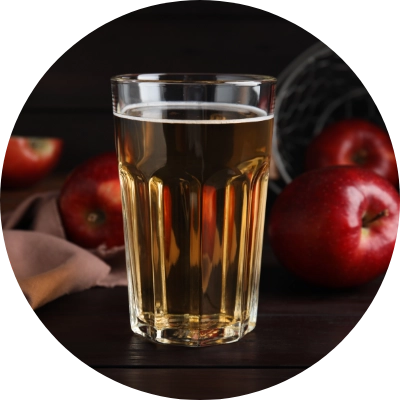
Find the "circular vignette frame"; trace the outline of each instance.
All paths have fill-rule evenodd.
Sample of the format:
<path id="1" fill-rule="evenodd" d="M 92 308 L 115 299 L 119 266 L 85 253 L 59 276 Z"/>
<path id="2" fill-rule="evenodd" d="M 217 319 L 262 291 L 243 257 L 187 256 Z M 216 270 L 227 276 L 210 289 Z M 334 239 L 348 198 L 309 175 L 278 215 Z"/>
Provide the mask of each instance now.
<path id="1" fill-rule="evenodd" d="M 278 9 L 264 8 L 258 7 L 257 1 L 226 1 L 227 5 L 232 4 L 237 4 L 260 9 L 260 11 L 269 12 L 288 20 L 297 25 L 316 37 L 322 42 L 335 51 L 338 56 L 348 63 L 350 67 L 367 89 L 368 80 L 361 80 L 360 69 L 360 64 L 352 64 L 352 57 L 345 54 L 344 48 L 338 48 L 335 40 L 322 40 L 320 32 L 313 32 L 311 24 L 298 23 L 296 16 L 287 16 Z M 348 345 L 353 344 L 353 338 L 359 337 L 361 332 L 361 323 L 365 324 L 368 318 L 366 314 L 355 327 L 344 342 L 322 360 L 292 380 L 265 390 L 267 392 L 278 392 L 289 387 L 293 388 L 294 384 L 304 380 L 305 378 L 313 375 L 313 371 L 323 365 L 328 361 L 336 360 L 338 353 L 342 353 Z M 2 260 L 6 262 L 8 273 L 8 285 L 17 296 L 23 298 L 23 312 L 31 315 L 32 321 L 38 321 L 40 328 L 40 336 L 47 337 L 49 344 L 54 344 L 56 352 L 62 354 L 64 359 L 75 359 L 68 351 L 54 341 L 50 332 L 36 319 L 29 306 L 15 282 L 4 246 L 0 230 L 0 255 Z M 64 41 L 64 48 L 57 48 L 54 56 L 48 57 L 48 64 L 40 64 L 40 76 L 44 75 L 55 59 L 103 24 L 89 24 L 87 32 L 81 32 L 79 39 Z M 125 9 L 120 9 L 119 15 L 104 17 L 104 24 L 118 18 L 129 14 L 147 7 L 153 7 L 158 5 L 167 3 L 172 1 L 144 1 L 142 7 Z M 368 89 L 370 95 L 377 108 L 381 115 L 387 130 L 392 138 L 392 121 L 383 119 L 383 105 L 376 102 L 376 89 Z M 384 295 L 386 282 L 392 280 L 392 263 L 386 275 L 384 283 L 378 295 L 378 298 Z M 25 101 L 29 97 L 39 80 L 33 80 L 31 88 L 24 88 Z M 394 256 L 400 256 L 400 241 L 397 240 Z M 9 121 L 8 126 L 8 137 L 10 137 L 13 127 L 15 121 Z M 400 144 L 394 144 L 394 148 L 398 159 L 400 158 Z M 134 391 L 120 384 L 121 392 L 134 392 Z M 376 311 L 376 298 L 371 305 L 369 311 Z M 88 375 L 99 375 L 96 371 L 88 368 Z M 6 144 L 0 144 L 0 153 L 4 152 Z M 104 383 L 116 384 L 104 377 Z M 24 106 L 21 104 L 17 106 L 17 115 L 19 109 Z M 81 363 L 82 368 L 88 367 Z M 248 396 L 244 396 L 243 399 L 248 398 Z M 1 154 L 0 159 L 4 159 Z M 161 397 L 153 396 L 155 398 Z"/>

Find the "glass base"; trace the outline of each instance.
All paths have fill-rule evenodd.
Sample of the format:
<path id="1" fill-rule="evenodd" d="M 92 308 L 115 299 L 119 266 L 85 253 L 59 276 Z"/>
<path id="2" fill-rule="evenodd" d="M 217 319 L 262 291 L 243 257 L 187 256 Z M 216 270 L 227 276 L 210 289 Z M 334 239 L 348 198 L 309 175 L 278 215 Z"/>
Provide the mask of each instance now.
<path id="1" fill-rule="evenodd" d="M 153 342 L 157 343 L 182 346 L 191 347 L 203 347 L 207 346 L 232 343 L 237 341 L 255 328 L 255 323 L 237 323 L 229 325 L 212 327 L 204 329 L 189 327 L 184 325 L 178 326 L 168 326 L 158 329 L 151 325 L 138 319 L 134 322 L 132 322 L 131 327 L 134 333 L 139 335 Z"/>

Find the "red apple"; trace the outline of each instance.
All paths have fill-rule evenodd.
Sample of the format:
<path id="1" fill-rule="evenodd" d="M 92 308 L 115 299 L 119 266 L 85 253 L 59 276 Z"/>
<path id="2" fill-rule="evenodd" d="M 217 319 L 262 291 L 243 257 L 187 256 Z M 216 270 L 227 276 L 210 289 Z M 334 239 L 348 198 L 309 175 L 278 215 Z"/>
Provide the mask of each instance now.
<path id="1" fill-rule="evenodd" d="M 5 156 L 2 175 L 2 186 L 4 189 L 21 188 L 27 187 L 36 183 L 47 175 L 55 166 L 60 158 L 63 143 L 62 139 L 52 138 L 25 137 L 12 136 L 9 141 Z"/>
<path id="2" fill-rule="evenodd" d="M 63 185 L 59 197 L 59 207 L 64 228 L 68 239 L 84 248 L 94 248 L 100 245 L 104 245 L 108 248 L 124 244 L 121 196 L 117 158 L 115 153 L 106 153 L 90 159 L 79 166 L 72 172 Z"/>
<path id="3" fill-rule="evenodd" d="M 203 209 L 202 218 L 202 253 L 203 257 L 207 257 L 208 260 L 213 260 L 214 249 L 215 245 L 215 240 L 217 217 L 217 193 L 215 187 L 208 185 L 204 185 L 202 192 L 202 211 Z"/>
<path id="4" fill-rule="evenodd" d="M 388 134 L 377 126 L 367 121 L 353 119 L 351 120 L 343 120 L 330 125 L 325 129 L 313 140 L 308 148 L 306 155 L 306 170 L 308 170 L 335 165 L 353 165 L 367 168 L 389 180 L 394 186 L 398 187 L 398 174 L 396 161 L 394 151 Z"/>
<path id="5" fill-rule="evenodd" d="M 301 278 L 312 283 L 329 287 L 349 287 L 363 284 L 375 278 L 387 270 L 390 262 L 396 238 L 399 219 L 399 195 L 393 186 L 385 179 L 366 169 L 349 166 L 336 166 L 306 172 L 291 182 L 277 198 L 271 211 L 269 227 L 269 235 L 273 251 L 281 263 Z"/>

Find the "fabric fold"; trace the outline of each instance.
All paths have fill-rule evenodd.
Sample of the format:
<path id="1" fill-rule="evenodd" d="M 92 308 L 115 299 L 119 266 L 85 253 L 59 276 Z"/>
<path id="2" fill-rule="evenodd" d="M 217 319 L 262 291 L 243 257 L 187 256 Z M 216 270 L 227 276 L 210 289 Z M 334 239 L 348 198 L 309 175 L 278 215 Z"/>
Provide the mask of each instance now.
<path id="1" fill-rule="evenodd" d="M 13 212 L 2 215 L 2 224 L 5 243 L 12 268 L 24 294 L 33 308 L 37 308 L 61 296 L 96 286 L 110 287 L 127 285 L 127 281 L 124 246 L 108 249 L 103 245 L 93 249 L 84 249 L 68 241 L 63 226 L 57 203 L 58 192 L 48 192 L 33 195 L 17 206 Z"/>

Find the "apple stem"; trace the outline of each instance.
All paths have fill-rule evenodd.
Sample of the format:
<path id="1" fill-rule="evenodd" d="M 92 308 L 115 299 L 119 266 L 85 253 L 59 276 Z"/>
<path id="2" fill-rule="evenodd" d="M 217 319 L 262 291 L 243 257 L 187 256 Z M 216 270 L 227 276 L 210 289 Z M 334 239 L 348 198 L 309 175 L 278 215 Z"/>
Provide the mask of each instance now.
<path id="1" fill-rule="evenodd" d="M 92 223 L 96 223 L 99 218 L 98 219 L 98 214 L 96 213 L 90 213 L 87 217 L 88 222 Z"/>
<path id="2" fill-rule="evenodd" d="M 367 159 L 368 153 L 365 149 L 361 149 L 353 156 L 353 160 L 356 164 L 360 165 L 364 165 Z"/>
<path id="3" fill-rule="evenodd" d="M 91 213 L 87 216 L 88 222 L 96 222 L 97 220 L 97 214 L 95 213 Z"/>
<path id="4" fill-rule="evenodd" d="M 106 216 L 103 211 L 99 210 L 95 211 L 93 211 L 87 214 L 87 220 L 90 224 L 95 225 L 99 225 L 103 224 L 106 219 Z"/>
<path id="5" fill-rule="evenodd" d="M 388 209 L 385 209 L 371 218 L 372 219 L 367 219 L 363 218 L 363 226 L 365 227 L 369 225 L 374 222 L 383 217 L 385 217 L 389 216 L 389 213 Z"/>

